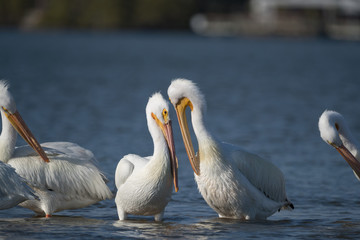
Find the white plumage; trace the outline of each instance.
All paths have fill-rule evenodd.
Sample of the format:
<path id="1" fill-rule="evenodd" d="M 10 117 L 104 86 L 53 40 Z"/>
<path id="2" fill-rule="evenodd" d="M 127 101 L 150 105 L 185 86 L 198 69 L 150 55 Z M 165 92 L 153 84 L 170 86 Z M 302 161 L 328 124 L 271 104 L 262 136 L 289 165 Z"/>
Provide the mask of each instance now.
<path id="1" fill-rule="evenodd" d="M 118 190 L 116 195 L 115 202 L 117 206 L 118 215 L 120 220 L 126 219 L 128 214 L 137 215 L 154 215 L 156 221 L 161 221 L 163 217 L 165 207 L 171 199 L 173 182 L 175 186 L 175 190 L 178 191 L 177 180 L 177 162 L 173 140 L 171 122 L 168 111 L 169 109 L 168 104 L 163 98 L 160 93 L 155 93 L 149 100 L 146 109 L 146 115 L 148 127 L 154 144 L 154 151 L 152 156 L 146 157 L 130 154 L 123 157 L 118 163 L 115 174 L 115 182 Z"/>
<path id="2" fill-rule="evenodd" d="M 337 112 L 333 111 L 325 110 L 319 119 L 319 123 L 318 124 L 321 137 L 324 141 L 335 148 L 344 158 L 348 163 L 353 170 L 356 177 L 360 180 L 360 163 L 358 159 L 360 159 L 360 150 L 359 145 L 355 138 L 352 135 L 347 125 L 343 116 Z"/>
<path id="3" fill-rule="evenodd" d="M 168 89 L 168 95 L 176 110 L 186 150 L 191 164 L 195 173 L 195 178 L 200 192 L 207 203 L 211 207 L 218 213 L 219 217 L 242 219 L 264 219 L 283 208 L 293 208 L 293 206 L 286 196 L 284 178 L 282 173 L 276 166 L 254 154 L 248 152 L 239 147 L 218 141 L 209 133 L 204 124 L 204 117 L 206 105 L 204 97 L 196 85 L 191 81 L 184 79 L 177 79 L 172 82 Z M 198 142 L 199 152 L 195 155 L 187 123 L 185 110 L 188 106 L 191 110 L 191 114 L 192 126 Z"/>
<path id="4" fill-rule="evenodd" d="M 101 171 L 96 167 L 94 155 L 89 151 L 73 143 L 65 142 L 53 142 L 45 143 L 40 146 L 17 111 L 15 103 L 8 89 L 8 85 L 4 81 L 0 81 L 0 102 L 2 121 L 2 131 L 0 137 L 0 160 L 14 167 L 19 175 L 24 178 L 35 192 L 39 199 L 27 200 L 19 205 L 30 209 L 40 215 L 50 216 L 55 212 L 68 209 L 82 208 L 99 201 L 112 198 L 112 194 L 106 184 L 107 180 Z M 28 142 L 30 146 L 15 147 L 17 135 L 16 131 Z M 46 155 L 43 149 L 43 147 L 46 151 Z"/>
<path id="5" fill-rule="evenodd" d="M 35 200 L 36 198 L 29 186 L 26 184 L 24 179 L 19 176 L 11 166 L 0 161 L 0 210 L 11 208 L 28 199 Z"/>

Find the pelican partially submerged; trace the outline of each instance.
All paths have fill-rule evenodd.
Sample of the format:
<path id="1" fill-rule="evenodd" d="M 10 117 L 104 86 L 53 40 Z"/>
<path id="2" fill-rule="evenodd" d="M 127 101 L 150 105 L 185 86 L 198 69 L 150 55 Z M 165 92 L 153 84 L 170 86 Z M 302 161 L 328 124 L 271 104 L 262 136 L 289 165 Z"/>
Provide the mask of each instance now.
<path id="1" fill-rule="evenodd" d="M 19 205 L 30 209 L 39 215 L 50 217 L 55 212 L 68 209 L 82 208 L 95 203 L 99 201 L 112 198 L 112 194 L 106 184 L 107 180 L 103 173 L 97 167 L 95 158 L 91 151 L 83 148 L 76 144 L 68 142 L 52 142 L 44 143 L 40 145 L 24 122 L 16 108 L 15 102 L 11 94 L 8 89 L 8 84 L 4 81 L 0 81 L 0 106 L 2 121 L 2 131 L 0 137 L 0 160 L 12 166 L 20 176 L 26 180 L 26 181 L 40 199 L 29 199 Z M 30 146 L 15 147 L 17 135 L 17 131 Z"/>
<path id="2" fill-rule="evenodd" d="M 324 141 L 335 148 L 343 157 L 351 167 L 356 177 L 360 180 L 360 150 L 359 145 L 357 141 L 352 135 L 346 123 L 344 117 L 340 113 L 333 111 L 325 110 L 319 119 L 318 125 L 321 137 Z"/>
<path id="3" fill-rule="evenodd" d="M 153 155 L 148 157 L 143 157 L 133 154 L 126 155 L 118 163 L 115 174 L 115 183 L 118 190 L 115 199 L 119 220 L 126 220 L 128 214 L 150 216 L 154 215 L 155 221 L 161 221 L 163 217 L 165 208 L 171 198 L 173 184 L 176 192 L 178 191 L 177 170 L 178 164 L 176 156 L 168 104 L 163 98 L 160 93 L 155 93 L 148 101 L 146 108 L 147 125 L 153 141 L 154 149 Z"/>
<path id="4" fill-rule="evenodd" d="M 205 126 L 205 110 L 206 106 L 204 97 L 197 86 L 191 81 L 184 79 L 175 79 L 168 88 L 168 95 L 176 111 L 185 147 L 192 167 L 195 173 L 195 178 L 200 192 L 207 203 L 211 207 L 218 213 L 219 217 L 239 219 L 264 219 L 281 209 L 286 209 L 293 208 L 293 204 L 288 199 L 286 195 L 284 177 L 281 171 L 271 163 L 254 154 L 248 152 L 239 147 L 218 141 L 212 136 Z M 192 126 L 197 139 L 199 150 L 197 154 L 195 153 L 190 134 L 185 111 L 188 106 L 191 111 L 191 116 Z"/>
<path id="5" fill-rule="evenodd" d="M 18 205 L 26 200 L 35 200 L 36 197 L 30 187 L 26 183 L 24 179 L 19 176 L 11 166 L 0 161 L 0 210 L 11 208 Z"/>

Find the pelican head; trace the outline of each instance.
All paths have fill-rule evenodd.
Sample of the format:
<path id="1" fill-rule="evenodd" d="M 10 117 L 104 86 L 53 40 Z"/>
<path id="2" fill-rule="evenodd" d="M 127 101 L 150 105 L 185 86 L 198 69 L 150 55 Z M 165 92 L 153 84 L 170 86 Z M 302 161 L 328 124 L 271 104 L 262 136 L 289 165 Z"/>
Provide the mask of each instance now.
<path id="1" fill-rule="evenodd" d="M 42 148 L 29 129 L 22 118 L 18 111 L 17 111 L 15 102 L 11 94 L 8 90 L 9 86 L 6 81 L 2 80 L 0 82 L 0 110 L 6 117 L 14 128 L 24 139 L 40 156 L 45 162 L 49 162 L 49 160 Z M 4 122 L 4 117 L 3 120 Z"/>
<path id="2" fill-rule="evenodd" d="M 162 134 L 166 141 L 169 151 L 170 157 L 171 171 L 173 178 L 174 186 L 176 193 L 178 190 L 178 175 L 177 173 L 178 163 L 175 152 L 175 146 L 173 138 L 172 123 L 169 114 L 169 107 L 168 102 L 164 99 L 160 93 L 154 93 L 149 99 L 148 103 L 146 107 L 146 114 L 148 126 L 150 132 L 152 136 L 156 137 L 160 137 Z"/>
<path id="3" fill-rule="evenodd" d="M 326 142 L 332 146 L 336 148 L 342 145 L 342 139 L 341 141 L 339 132 L 340 126 L 342 127 L 346 126 L 345 121 L 342 115 L 334 111 L 325 110 L 324 112 L 319 119 L 319 127 L 321 138 Z"/>
<path id="4" fill-rule="evenodd" d="M 357 147 L 355 145 L 355 141 L 352 137 L 345 121 L 342 115 L 335 111 L 325 110 L 321 116 L 318 124 L 320 132 L 321 138 L 327 143 L 335 148 L 339 152 L 352 168 L 355 174 L 359 177 L 360 175 L 360 163 L 349 150 L 357 151 Z"/>
<path id="5" fill-rule="evenodd" d="M 184 143 L 187 153 L 188 157 L 194 172 L 198 175 L 200 174 L 200 164 L 199 159 L 196 155 L 194 149 L 191 139 L 190 133 L 186 117 L 186 113 L 185 111 L 188 106 L 191 109 L 192 113 L 198 111 L 196 116 L 198 119 L 202 117 L 202 112 L 206 111 L 206 104 L 205 99 L 203 95 L 200 91 L 196 84 L 189 80 L 185 79 L 174 79 L 168 89 L 168 94 L 169 98 L 173 105 L 176 111 L 182 135 Z M 196 106 L 196 109 L 193 107 Z M 194 126 L 194 118 L 193 121 Z"/>
<path id="6" fill-rule="evenodd" d="M 16 105 L 12 95 L 11 94 L 8 90 L 9 86 L 9 85 L 6 81 L 2 80 L 0 82 L 0 104 L 2 109 L 6 109 L 10 112 L 16 112 Z"/>

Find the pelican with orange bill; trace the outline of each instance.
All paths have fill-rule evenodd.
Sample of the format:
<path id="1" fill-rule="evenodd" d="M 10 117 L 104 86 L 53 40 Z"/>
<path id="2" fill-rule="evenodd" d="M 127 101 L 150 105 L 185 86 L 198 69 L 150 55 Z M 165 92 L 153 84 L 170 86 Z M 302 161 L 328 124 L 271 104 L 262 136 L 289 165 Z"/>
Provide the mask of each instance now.
<path id="1" fill-rule="evenodd" d="M 276 166 L 256 155 L 248 152 L 237 146 L 218 141 L 208 130 L 205 126 L 205 112 L 206 106 L 205 99 L 196 84 L 189 80 L 185 79 L 175 79 L 168 88 L 168 95 L 176 111 L 181 132 L 188 157 L 194 172 L 198 188 L 204 199 L 218 214 L 221 218 L 247 219 L 264 219 L 281 209 L 291 209 L 295 207 L 289 200 L 286 195 L 284 178 L 282 172 Z M 198 144 L 199 150 L 196 155 L 192 142 L 186 115 L 186 108 L 190 109 L 191 122 Z"/>
<path id="2" fill-rule="evenodd" d="M 346 161 L 352 169 L 356 177 L 360 180 L 360 163 L 358 159 L 360 159 L 360 148 L 358 143 L 351 133 L 345 120 L 343 116 L 339 113 L 334 111 L 329 110 L 325 110 L 319 119 L 319 123 L 318 124 L 321 137 L 324 141 L 336 149 L 340 154 Z"/>
<path id="3" fill-rule="evenodd" d="M 152 156 L 143 157 L 133 154 L 129 154 L 123 157 L 118 163 L 115 174 L 115 183 L 118 190 L 116 195 L 115 202 L 117 206 L 118 216 L 121 221 L 127 219 L 128 214 L 137 215 L 154 216 L 155 221 L 162 221 L 165 208 L 171 198 L 173 185 L 176 193 L 178 190 L 178 179 L 177 175 L 178 163 L 175 152 L 175 147 L 171 121 L 169 113 L 169 106 L 160 93 L 156 93 L 149 98 L 146 110 L 147 125 L 153 141 L 154 151 Z"/>
<path id="4" fill-rule="evenodd" d="M 104 174 L 99 170 L 95 164 L 96 160 L 91 151 L 85 149 L 74 143 L 66 142 L 52 142 L 44 143 L 40 145 L 17 110 L 15 102 L 9 90 L 9 85 L 4 81 L 0 81 L 0 108 L 2 120 L 2 129 L 0 137 L 0 160 L 15 168 L 16 173 L 21 176 L 32 189 L 37 197 L 28 199 L 18 205 L 33 210 L 37 215 L 49 217 L 56 212 L 68 209 L 82 208 L 100 201 L 114 197 L 106 184 L 107 180 Z M 29 144 L 25 146 L 15 147 L 17 136 L 17 132 Z"/>

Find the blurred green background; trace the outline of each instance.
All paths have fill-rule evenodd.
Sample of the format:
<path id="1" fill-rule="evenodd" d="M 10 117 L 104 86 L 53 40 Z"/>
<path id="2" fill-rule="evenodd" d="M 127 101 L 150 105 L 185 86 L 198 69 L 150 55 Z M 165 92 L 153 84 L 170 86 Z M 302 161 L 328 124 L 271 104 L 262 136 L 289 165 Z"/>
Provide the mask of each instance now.
<path id="1" fill-rule="evenodd" d="M 282 0 L 147 0 L 17 0 L 0 0 L 0 27 L 15 28 L 23 30 L 52 29 L 76 29 L 109 30 L 130 29 L 190 30 L 198 34 L 206 36 L 236 36 L 240 35 L 253 36 L 325 37 L 344 40 L 360 41 L 360 0 L 310 0 L 304 1 Z"/>
<path id="2" fill-rule="evenodd" d="M 216 0 L 207 1 L 195 0 L 101 0 L 13 0 L 0 0 L 0 25 L 8 27 L 18 27 L 27 29 L 58 28 L 114 29 L 133 28 L 151 29 L 155 28 L 164 29 L 189 29 L 189 19 L 195 14 L 201 12 L 218 12 L 227 13 L 247 9 L 248 0 L 224 0 L 222 1 Z"/>

